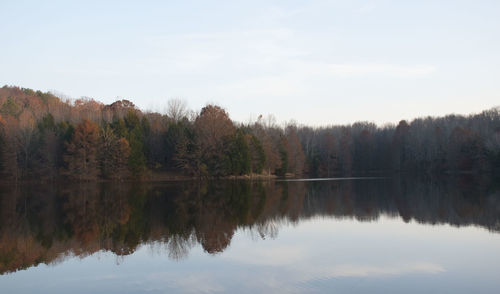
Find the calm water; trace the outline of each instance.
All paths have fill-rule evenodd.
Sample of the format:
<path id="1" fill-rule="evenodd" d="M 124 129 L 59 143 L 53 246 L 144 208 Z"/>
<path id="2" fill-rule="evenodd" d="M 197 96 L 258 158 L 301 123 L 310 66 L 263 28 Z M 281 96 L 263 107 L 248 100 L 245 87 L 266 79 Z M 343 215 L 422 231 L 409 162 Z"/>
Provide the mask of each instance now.
<path id="1" fill-rule="evenodd" d="M 393 178 L 292 182 L 235 182 L 114 185 L 105 184 L 64 187 L 42 187 L 38 186 L 4 187 L 0 189 L 0 293 L 500 293 L 500 192 L 495 181 L 455 178 L 442 181 L 428 181 Z"/>

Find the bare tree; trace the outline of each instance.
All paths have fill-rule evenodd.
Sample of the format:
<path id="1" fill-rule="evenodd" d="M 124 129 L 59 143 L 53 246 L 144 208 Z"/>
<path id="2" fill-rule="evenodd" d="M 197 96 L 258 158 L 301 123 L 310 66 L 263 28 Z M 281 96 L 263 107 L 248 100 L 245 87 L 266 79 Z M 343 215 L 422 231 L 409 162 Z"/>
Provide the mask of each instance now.
<path id="1" fill-rule="evenodd" d="M 170 117 L 173 121 L 177 122 L 182 119 L 188 115 L 187 103 L 183 100 L 176 98 L 169 100 L 167 106 L 167 116 Z"/>

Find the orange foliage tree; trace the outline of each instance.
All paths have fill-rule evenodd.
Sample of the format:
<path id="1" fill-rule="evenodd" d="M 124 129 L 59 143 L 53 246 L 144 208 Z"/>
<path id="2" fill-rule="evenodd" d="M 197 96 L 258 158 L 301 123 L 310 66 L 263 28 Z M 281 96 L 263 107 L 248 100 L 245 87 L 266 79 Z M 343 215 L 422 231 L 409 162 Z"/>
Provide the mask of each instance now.
<path id="1" fill-rule="evenodd" d="M 99 141 L 99 128 L 96 124 L 87 120 L 84 120 L 76 126 L 74 133 L 69 143 L 66 144 L 67 154 L 63 157 L 67 165 L 67 176 L 73 179 L 84 181 L 95 180 L 99 173 L 99 169 L 97 157 Z"/>

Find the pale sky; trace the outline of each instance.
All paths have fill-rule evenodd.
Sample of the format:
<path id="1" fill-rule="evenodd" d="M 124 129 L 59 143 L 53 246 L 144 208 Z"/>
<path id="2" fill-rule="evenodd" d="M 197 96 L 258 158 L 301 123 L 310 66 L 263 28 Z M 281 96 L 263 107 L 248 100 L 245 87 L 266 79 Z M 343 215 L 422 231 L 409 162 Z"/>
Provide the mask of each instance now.
<path id="1" fill-rule="evenodd" d="M 500 0 L 441 1 L 363 0 L 341 1 L 259 1 L 12 1 L 0 0 L 0 83 L 42 90 L 54 90 L 75 98 L 87 96 L 106 103 L 113 102 L 118 97 L 131 100 L 141 108 L 162 111 L 168 98 L 183 98 L 191 109 L 198 110 L 208 102 L 215 102 L 226 108 L 234 120 L 245 121 L 260 114 L 273 113 L 280 122 L 294 119 L 300 123 L 315 125 L 346 123 L 363 120 L 380 124 L 429 115 L 478 112 L 500 105 Z"/>

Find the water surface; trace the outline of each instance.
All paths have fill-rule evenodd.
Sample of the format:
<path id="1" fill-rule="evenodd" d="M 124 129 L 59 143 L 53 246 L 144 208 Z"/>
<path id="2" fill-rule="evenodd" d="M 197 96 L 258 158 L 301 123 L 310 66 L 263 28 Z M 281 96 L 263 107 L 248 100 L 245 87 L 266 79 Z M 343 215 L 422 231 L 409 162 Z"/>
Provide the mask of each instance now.
<path id="1" fill-rule="evenodd" d="M 3 187 L 0 192 L 0 288 L 3 293 L 306 293 L 498 293 L 500 288 L 500 195 L 494 181 L 465 178 L 456 178 L 437 181 L 391 178 L 280 182 L 246 182 L 224 181 L 206 183 L 188 182 L 161 184 L 90 184 L 67 187 L 57 186 L 41 186 Z"/>

